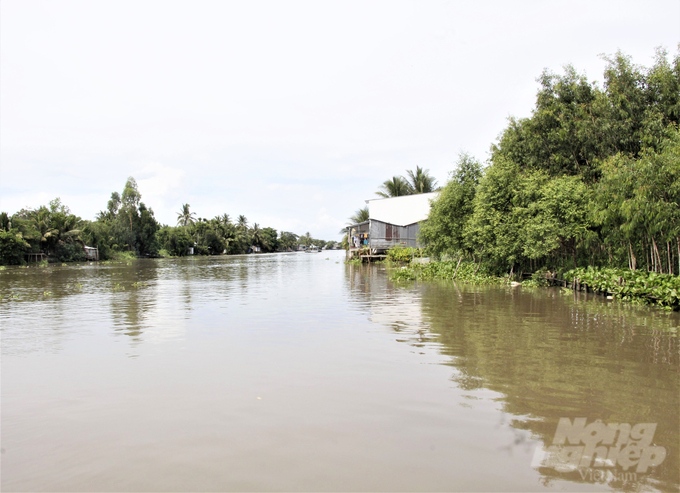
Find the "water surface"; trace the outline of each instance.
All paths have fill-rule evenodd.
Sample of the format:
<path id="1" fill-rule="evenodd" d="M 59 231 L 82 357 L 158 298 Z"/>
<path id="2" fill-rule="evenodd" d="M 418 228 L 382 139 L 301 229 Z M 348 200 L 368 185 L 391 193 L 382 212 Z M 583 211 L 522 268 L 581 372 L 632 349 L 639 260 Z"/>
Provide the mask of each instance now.
<path id="1" fill-rule="evenodd" d="M 8 269 L 0 273 L 0 322 L 2 329 L 2 491 L 312 491 L 536 491 L 651 490 L 678 490 L 679 392 L 678 315 L 555 290 L 470 286 L 442 283 L 392 285 L 383 266 L 344 266 L 343 251 L 155 260 Z M 531 465 L 537 447 L 551 443 L 559 417 L 582 417 L 620 423 L 658 422 L 654 443 L 667 449 L 665 462 L 634 481 L 599 480 Z"/>

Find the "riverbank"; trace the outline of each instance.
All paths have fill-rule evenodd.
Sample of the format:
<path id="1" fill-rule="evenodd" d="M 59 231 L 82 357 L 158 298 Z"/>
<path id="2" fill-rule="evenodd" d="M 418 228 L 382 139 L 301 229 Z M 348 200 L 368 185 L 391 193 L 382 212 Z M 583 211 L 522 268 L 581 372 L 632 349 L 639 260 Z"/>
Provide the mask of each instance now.
<path id="1" fill-rule="evenodd" d="M 657 306 L 667 309 L 680 310 L 680 276 L 638 270 L 590 267 L 573 269 L 562 274 L 543 272 L 537 272 L 529 279 L 517 282 L 508 276 L 498 276 L 485 271 L 484 267 L 472 262 L 462 261 L 435 261 L 425 264 L 414 264 L 400 265 L 390 272 L 391 281 L 436 280 L 454 280 L 471 284 L 513 284 L 528 287 L 546 287 L 552 285 L 558 285 L 575 290 L 593 292 L 611 297 L 622 301 Z"/>

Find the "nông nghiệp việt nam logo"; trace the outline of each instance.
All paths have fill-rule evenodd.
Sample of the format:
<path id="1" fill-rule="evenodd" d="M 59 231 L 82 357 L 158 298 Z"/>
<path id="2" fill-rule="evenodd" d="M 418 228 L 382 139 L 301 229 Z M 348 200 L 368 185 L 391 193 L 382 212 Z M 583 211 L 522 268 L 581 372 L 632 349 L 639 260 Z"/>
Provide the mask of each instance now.
<path id="1" fill-rule="evenodd" d="M 537 448 L 532 463 L 533 467 L 547 467 L 563 473 L 579 470 L 585 478 L 586 474 L 593 478 L 605 478 L 605 472 L 609 472 L 609 477 L 618 470 L 629 471 L 635 474 L 645 474 L 649 469 L 661 464 L 666 457 L 666 448 L 653 444 L 653 438 L 657 428 L 657 423 L 637 423 L 632 426 L 628 423 L 604 423 L 600 419 L 587 424 L 587 418 L 580 417 L 572 419 L 563 417 L 559 420 L 552 445 Z"/>

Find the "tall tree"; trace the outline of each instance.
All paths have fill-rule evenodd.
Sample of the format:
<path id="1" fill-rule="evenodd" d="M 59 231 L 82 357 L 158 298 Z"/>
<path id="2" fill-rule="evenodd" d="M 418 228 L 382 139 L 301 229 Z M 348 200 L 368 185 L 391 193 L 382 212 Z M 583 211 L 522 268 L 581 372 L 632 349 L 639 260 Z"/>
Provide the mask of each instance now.
<path id="1" fill-rule="evenodd" d="M 446 254 L 452 255 L 458 253 L 468 254 L 472 252 L 470 246 L 465 240 L 465 236 L 467 224 L 474 210 L 473 204 L 478 185 L 482 175 L 481 164 L 467 153 L 460 153 L 457 168 L 437 199 L 433 201 L 432 208 L 427 221 L 421 225 L 420 238 L 435 256 Z"/>
<path id="2" fill-rule="evenodd" d="M 193 225 L 195 222 L 195 213 L 190 212 L 190 206 L 188 203 L 182 205 L 181 212 L 177 213 L 178 217 L 177 225 L 185 227 L 189 225 Z"/>
<path id="3" fill-rule="evenodd" d="M 137 215 L 139 202 L 140 204 L 141 196 L 136 181 L 133 177 L 129 177 L 126 183 L 121 199 L 122 206 L 121 211 L 128 217 L 131 231 L 133 230 L 133 217 Z"/>

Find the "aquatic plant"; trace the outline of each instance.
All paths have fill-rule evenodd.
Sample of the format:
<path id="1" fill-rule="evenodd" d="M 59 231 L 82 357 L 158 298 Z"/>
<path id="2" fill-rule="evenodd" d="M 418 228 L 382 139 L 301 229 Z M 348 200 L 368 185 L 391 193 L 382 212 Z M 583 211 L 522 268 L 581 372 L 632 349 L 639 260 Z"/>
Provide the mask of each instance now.
<path id="1" fill-rule="evenodd" d="M 576 289 L 589 289 L 604 294 L 609 294 L 616 298 L 621 300 L 672 308 L 676 309 L 680 308 L 680 277 L 668 274 L 626 269 L 588 267 L 573 269 L 564 274 L 564 278 Z"/>

